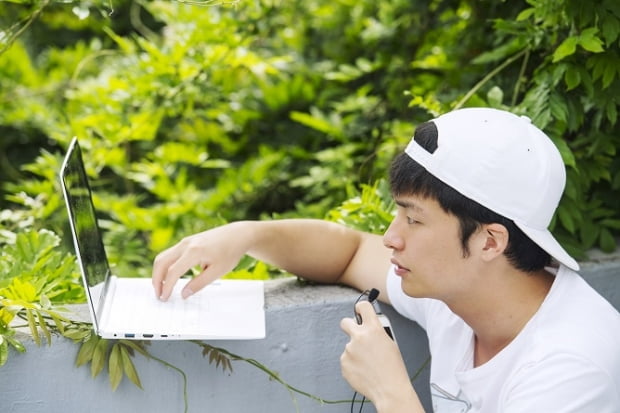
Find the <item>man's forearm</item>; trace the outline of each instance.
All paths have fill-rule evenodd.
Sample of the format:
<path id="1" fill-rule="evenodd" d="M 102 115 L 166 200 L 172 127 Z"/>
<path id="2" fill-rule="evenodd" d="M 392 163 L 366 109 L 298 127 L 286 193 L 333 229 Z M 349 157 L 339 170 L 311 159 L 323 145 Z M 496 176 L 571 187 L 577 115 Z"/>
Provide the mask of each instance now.
<path id="1" fill-rule="evenodd" d="M 359 232 L 334 223 L 319 220 L 301 219 L 288 219 L 271 221 L 244 221 L 236 224 L 244 227 L 240 233 L 248 235 L 248 254 L 254 257 L 307 279 L 319 282 L 330 283 L 338 283 L 356 253 L 364 235 Z"/>

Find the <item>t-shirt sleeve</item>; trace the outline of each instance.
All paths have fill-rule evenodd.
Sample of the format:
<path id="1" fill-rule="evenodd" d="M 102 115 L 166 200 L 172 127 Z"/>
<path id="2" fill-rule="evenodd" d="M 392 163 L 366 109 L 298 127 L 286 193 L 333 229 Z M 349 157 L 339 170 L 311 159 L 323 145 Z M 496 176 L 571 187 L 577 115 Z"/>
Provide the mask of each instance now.
<path id="1" fill-rule="evenodd" d="M 605 370 L 586 360 L 573 355 L 560 353 L 547 358 L 541 362 L 525 366 L 514 376 L 508 390 L 505 395 L 502 412 L 509 413 L 520 413 L 524 412 L 535 413 L 543 412 L 566 413 L 588 412 L 607 413 L 617 412 L 620 405 L 620 398 L 614 381 Z"/>

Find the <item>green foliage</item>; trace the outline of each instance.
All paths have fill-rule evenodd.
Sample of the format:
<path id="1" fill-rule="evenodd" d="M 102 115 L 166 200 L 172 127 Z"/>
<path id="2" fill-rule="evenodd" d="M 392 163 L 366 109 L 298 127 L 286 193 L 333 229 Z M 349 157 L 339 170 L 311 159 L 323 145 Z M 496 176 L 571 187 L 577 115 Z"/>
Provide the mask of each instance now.
<path id="1" fill-rule="evenodd" d="M 7 298 L 22 299 L 28 301 L 36 301 L 40 300 L 65 303 L 82 302 L 84 298 L 84 293 L 78 281 L 74 255 L 64 254 L 56 248 L 60 243 L 60 238 L 49 230 L 31 230 L 15 234 L 14 241 L 4 244 L 0 256 L 0 294 Z"/>
<path id="2" fill-rule="evenodd" d="M 60 238 L 48 230 L 27 230 L 16 234 L 6 230 L 3 234 L 5 239 L 0 242 L 1 249 L 0 254 L 0 366 L 7 362 L 9 345 L 19 352 L 24 352 L 25 348 L 21 342 L 15 338 L 16 329 L 20 327 L 16 320 L 24 320 L 37 346 L 42 343 L 42 336 L 50 346 L 52 339 L 52 330 L 64 334 L 66 326 L 71 323 L 58 311 L 61 304 L 84 301 L 84 292 L 77 280 L 77 275 L 74 256 L 64 253 L 57 248 L 60 243 Z"/>
<path id="3" fill-rule="evenodd" d="M 618 110 L 620 86 L 619 51 L 618 40 L 620 33 L 620 8 L 615 1 L 603 1 L 594 8 L 577 1 L 546 1 L 530 0 L 531 7 L 521 11 L 515 21 L 496 21 L 497 33 L 522 45 L 526 51 L 520 73 L 521 78 L 525 80 L 521 88 L 523 95 L 513 96 L 516 110 L 529 115 L 536 124 L 548 132 L 559 148 L 568 167 L 566 192 L 559 208 L 554 231 L 570 252 L 583 258 L 588 248 L 599 247 L 605 251 L 613 251 L 616 247 L 620 219 L 620 166 L 615 155 L 620 144 L 618 132 Z"/>
<path id="4" fill-rule="evenodd" d="M 108 368 L 110 384 L 115 391 L 125 375 L 133 384 L 142 389 L 142 385 L 140 379 L 133 363 L 132 358 L 137 352 L 148 358 L 150 356 L 145 347 L 148 342 L 123 340 L 116 340 L 112 341 L 101 338 L 94 334 L 90 334 L 88 338 L 82 343 L 76 359 L 76 366 L 81 366 L 90 362 L 91 377 L 95 377 L 101 373 L 106 365 L 106 360 Z"/>
<path id="5" fill-rule="evenodd" d="M 363 185 L 361 194 L 347 200 L 327 214 L 326 219 L 363 231 L 379 234 L 383 234 L 387 229 L 393 218 L 393 214 L 394 204 L 391 200 L 389 188 L 385 180 L 379 180 L 373 186 Z"/>

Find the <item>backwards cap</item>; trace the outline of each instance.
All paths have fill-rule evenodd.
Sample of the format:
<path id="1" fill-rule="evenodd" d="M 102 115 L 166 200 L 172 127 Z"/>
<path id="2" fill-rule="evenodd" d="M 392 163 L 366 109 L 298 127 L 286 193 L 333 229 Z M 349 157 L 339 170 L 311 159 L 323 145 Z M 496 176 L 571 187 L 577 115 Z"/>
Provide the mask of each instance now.
<path id="1" fill-rule="evenodd" d="M 563 248 L 552 235 L 548 228 L 563 192 L 566 179 L 565 167 L 560 154 L 553 142 L 525 116 L 520 116 L 501 110 L 486 108 L 466 108 L 447 113 L 433 120 L 438 132 L 438 148 L 431 154 L 412 139 L 405 151 L 410 157 L 421 165 L 430 173 L 466 197 L 511 220 L 532 240 L 559 262 L 574 270 L 579 270 L 579 265 Z"/>

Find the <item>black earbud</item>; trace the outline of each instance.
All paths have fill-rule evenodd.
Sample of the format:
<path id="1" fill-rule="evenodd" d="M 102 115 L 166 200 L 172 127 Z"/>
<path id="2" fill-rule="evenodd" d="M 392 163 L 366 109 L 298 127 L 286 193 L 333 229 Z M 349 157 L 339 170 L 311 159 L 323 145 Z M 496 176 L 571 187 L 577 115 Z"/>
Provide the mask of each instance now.
<path id="1" fill-rule="evenodd" d="M 367 298 L 367 302 L 368 300 L 371 304 L 372 303 L 376 300 L 380 293 L 379 289 L 374 288 L 370 289 L 372 290 L 366 291 L 356 300 L 356 305 L 365 295 Z M 357 323 L 358 324 L 362 324 L 362 320 L 361 315 L 356 312 L 358 311 L 354 311 Z"/>

